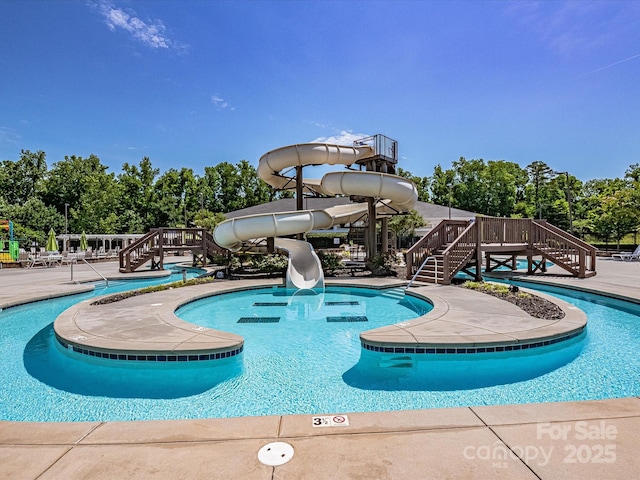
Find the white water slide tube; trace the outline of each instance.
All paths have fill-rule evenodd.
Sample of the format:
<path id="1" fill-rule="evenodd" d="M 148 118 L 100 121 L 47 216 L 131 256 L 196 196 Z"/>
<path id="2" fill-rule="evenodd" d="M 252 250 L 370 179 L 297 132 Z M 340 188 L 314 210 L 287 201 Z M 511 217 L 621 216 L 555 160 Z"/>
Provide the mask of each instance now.
<path id="1" fill-rule="evenodd" d="M 359 220 L 368 208 L 366 203 L 350 205 L 343 205 L 320 210 L 304 210 L 246 216 L 227 220 L 219 224 L 214 231 L 214 238 L 218 245 L 236 251 L 248 240 L 265 237 L 275 237 L 275 245 L 289 253 L 289 261 L 286 278 L 288 288 L 309 289 L 323 287 L 324 279 L 320 262 L 311 245 L 304 241 L 276 238 L 308 232 L 315 229 L 329 229 L 336 225 L 351 223 Z M 305 185 L 313 185 L 314 190 L 327 195 L 354 195 L 378 198 L 378 211 L 408 212 L 417 202 L 417 189 L 409 179 L 384 173 L 360 171 L 340 171 L 325 174 L 321 180 L 304 180 Z M 295 178 L 282 175 L 281 171 L 297 166 L 324 165 L 351 165 L 357 161 L 375 155 L 370 146 L 344 146 L 324 144 L 300 144 L 280 148 L 267 153 L 259 159 L 258 175 L 267 183 L 276 189 L 295 189 Z"/>

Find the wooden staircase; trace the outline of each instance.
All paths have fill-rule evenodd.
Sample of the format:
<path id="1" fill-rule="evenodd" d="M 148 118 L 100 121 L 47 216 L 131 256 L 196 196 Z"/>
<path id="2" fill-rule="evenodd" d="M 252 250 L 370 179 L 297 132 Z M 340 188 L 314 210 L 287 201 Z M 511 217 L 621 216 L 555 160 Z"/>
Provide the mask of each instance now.
<path id="1" fill-rule="evenodd" d="M 207 259 L 224 251 L 214 242 L 213 237 L 205 228 L 158 228 L 151 230 L 145 235 L 123 249 L 119 253 L 119 270 L 123 273 L 129 273 L 134 271 L 151 260 L 151 269 L 163 269 L 164 257 L 166 252 L 172 251 L 183 252 L 188 250 L 192 252 L 194 257 L 194 265 L 205 265 Z"/>
<path id="2" fill-rule="evenodd" d="M 552 262 L 578 278 L 587 278 L 595 275 L 595 248 L 585 242 L 554 226 L 545 221 L 533 221 L 534 227 L 532 233 L 534 237 L 532 241 L 532 253 L 543 257 L 543 258 Z M 588 268 L 590 263 L 593 268 Z"/>
<path id="3" fill-rule="evenodd" d="M 472 222 L 443 220 L 408 251 L 406 256 L 407 266 L 407 278 L 429 283 L 450 284 L 457 272 L 464 271 L 478 280 L 482 279 L 481 265 L 483 255 L 506 254 L 513 256 L 526 256 L 528 260 L 528 273 L 533 274 L 544 264 L 544 260 L 549 260 L 576 277 L 583 278 L 595 275 L 596 250 L 593 246 L 546 222 L 529 219 L 513 219 L 490 217 L 478 217 Z M 533 256 L 543 257 L 543 261 L 537 263 Z M 475 272 L 467 269 L 471 266 L 475 267 Z"/>

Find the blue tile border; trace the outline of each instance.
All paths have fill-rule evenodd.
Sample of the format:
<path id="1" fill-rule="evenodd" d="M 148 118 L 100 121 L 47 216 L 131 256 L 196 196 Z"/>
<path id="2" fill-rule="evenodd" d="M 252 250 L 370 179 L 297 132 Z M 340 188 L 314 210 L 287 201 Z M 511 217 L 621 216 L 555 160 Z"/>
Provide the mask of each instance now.
<path id="1" fill-rule="evenodd" d="M 232 350 L 206 354 L 178 354 L 174 355 L 160 354 L 113 353 L 96 351 L 80 347 L 67 343 L 56 337 L 57 340 L 62 347 L 75 353 L 92 357 L 112 360 L 127 361 L 164 362 L 184 362 L 205 361 L 218 360 L 232 357 L 242 353 L 244 345 Z"/>
<path id="2" fill-rule="evenodd" d="M 380 345 L 373 345 L 361 340 L 361 346 L 366 350 L 382 353 L 403 354 L 468 354 L 497 353 L 532 349 L 551 345 L 566 341 L 581 335 L 584 331 L 585 327 L 581 328 L 566 335 L 548 340 L 543 340 L 527 343 L 523 343 L 504 345 L 484 346 L 462 347 L 436 347 L 432 346 L 428 347 L 421 347 L 417 346 L 411 347 L 401 347 Z"/>

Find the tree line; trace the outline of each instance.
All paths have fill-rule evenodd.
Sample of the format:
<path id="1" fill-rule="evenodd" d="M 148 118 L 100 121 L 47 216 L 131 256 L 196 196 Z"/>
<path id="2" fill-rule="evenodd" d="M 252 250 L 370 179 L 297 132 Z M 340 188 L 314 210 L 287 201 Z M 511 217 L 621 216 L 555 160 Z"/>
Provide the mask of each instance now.
<path id="1" fill-rule="evenodd" d="M 417 177 L 400 169 L 400 175 L 411 178 L 418 187 L 420 200 L 453 207 L 490 216 L 544 219 L 578 237 L 594 241 L 619 243 L 627 234 L 634 234 L 634 244 L 640 225 L 640 165 L 636 163 L 629 166 L 623 178 L 594 179 L 583 182 L 567 171 L 558 172 L 542 161 L 536 161 L 523 168 L 514 162 L 476 159 L 468 160 L 462 157 L 446 170 L 437 164 L 431 177 Z"/>
<path id="2" fill-rule="evenodd" d="M 197 225 L 211 229 L 224 218 L 225 213 L 274 200 L 291 194 L 287 192 L 276 192 L 258 177 L 256 169 L 244 159 L 235 165 L 225 162 L 205 167 L 203 175 L 197 175 L 191 168 L 171 169 L 161 173 L 146 156 L 136 166 L 125 162 L 119 174 L 108 172 L 108 168 L 95 154 L 88 157 L 68 156 L 48 168 L 44 152 L 23 150 L 18 161 L 5 160 L 0 163 L 0 217 L 14 221 L 15 237 L 42 243 L 49 228 L 64 234 L 66 226 L 69 233 L 143 233 L 157 226 L 181 227 Z"/>
<path id="3" fill-rule="evenodd" d="M 22 150 L 19 159 L 0 161 L 0 217 L 14 222 L 16 237 L 43 243 L 49 228 L 64 234 L 66 224 L 69 233 L 143 233 L 154 227 L 200 226 L 211 229 L 224 218 L 225 213 L 291 196 L 291 192 L 276 192 L 258 177 L 256 169 L 245 159 L 235 164 L 225 162 L 205 167 L 201 175 L 186 167 L 160 172 L 146 156 L 136 165 L 125 163 L 119 173 L 112 173 L 95 154 L 88 157 L 68 156 L 48 167 L 45 152 Z M 524 168 L 513 162 L 460 158 L 447 169 L 437 164 L 431 176 L 421 177 L 399 168 L 398 174 L 414 181 L 418 189 L 420 200 L 493 216 L 542 218 L 580 237 L 590 236 L 605 242 L 618 241 L 630 233 L 637 233 L 640 223 L 640 165 L 630 165 L 623 178 L 589 180 L 584 183 L 568 172 L 556 172 L 544 162 L 536 161 Z"/>

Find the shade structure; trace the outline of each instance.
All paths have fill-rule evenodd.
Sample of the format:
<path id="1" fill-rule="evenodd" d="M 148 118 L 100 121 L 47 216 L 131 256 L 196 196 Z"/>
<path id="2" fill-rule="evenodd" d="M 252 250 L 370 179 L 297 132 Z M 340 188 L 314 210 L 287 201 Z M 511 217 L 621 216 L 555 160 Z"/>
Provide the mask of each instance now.
<path id="1" fill-rule="evenodd" d="M 80 249 L 81 251 L 85 251 L 88 250 L 88 243 L 85 231 L 82 231 L 80 239 Z"/>
<path id="2" fill-rule="evenodd" d="M 50 229 L 45 247 L 46 251 L 51 252 L 55 251 L 57 252 L 59 250 L 58 241 L 57 242 L 55 231 L 52 229 Z"/>

